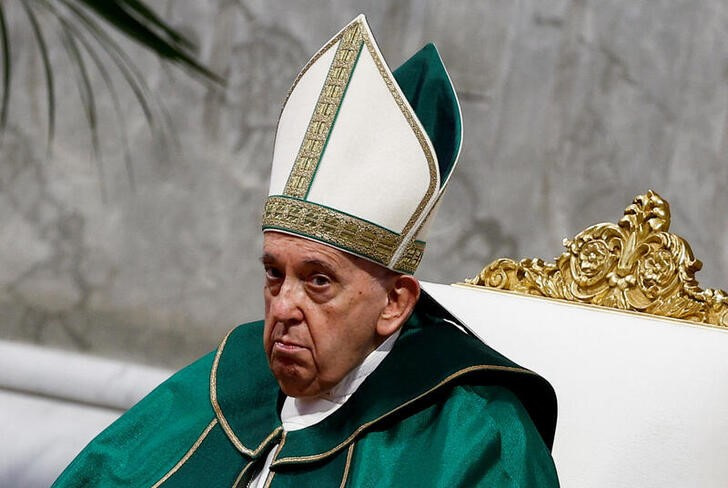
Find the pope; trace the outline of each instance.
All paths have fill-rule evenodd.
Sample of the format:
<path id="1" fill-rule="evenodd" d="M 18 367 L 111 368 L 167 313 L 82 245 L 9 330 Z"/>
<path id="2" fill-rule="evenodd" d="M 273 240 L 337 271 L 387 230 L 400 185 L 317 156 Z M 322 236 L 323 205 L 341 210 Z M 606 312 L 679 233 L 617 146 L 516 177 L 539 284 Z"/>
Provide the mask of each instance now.
<path id="1" fill-rule="evenodd" d="M 555 430 L 556 402 L 552 388 L 542 377 L 513 363 L 472 336 L 466 327 L 424 292 L 413 275 L 422 258 L 428 228 L 459 155 L 461 144 L 461 114 L 454 88 L 434 45 L 427 45 L 393 73 L 389 69 L 363 16 L 359 16 L 327 42 L 302 69 L 289 93 L 278 121 L 269 192 L 262 218 L 265 320 L 238 326 L 223 339 L 218 349 L 176 373 L 92 441 L 55 482 L 54 487 L 397 487 L 408 486 L 459 487 L 556 487 L 559 483 L 549 451 Z"/>

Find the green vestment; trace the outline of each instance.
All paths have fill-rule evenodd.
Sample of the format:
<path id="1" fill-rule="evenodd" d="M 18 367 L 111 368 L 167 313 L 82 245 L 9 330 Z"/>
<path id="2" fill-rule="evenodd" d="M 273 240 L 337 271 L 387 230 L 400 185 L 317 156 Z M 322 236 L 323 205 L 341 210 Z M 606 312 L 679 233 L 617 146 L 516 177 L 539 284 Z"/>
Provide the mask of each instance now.
<path id="1" fill-rule="evenodd" d="M 262 321 L 239 326 L 226 336 L 216 353 L 210 353 L 172 376 L 92 441 L 55 482 L 54 487 L 243 487 L 261 467 L 271 447 L 278 445 L 267 487 L 534 487 L 545 488 L 559 486 L 549 450 L 553 437 L 556 415 L 555 396 L 549 384 L 539 376 L 518 366 L 443 319 L 452 317 L 425 294 L 421 299 L 390 353 L 344 405 L 321 422 L 301 430 L 284 432 L 278 415 L 284 399 L 268 366 L 262 346 Z"/>

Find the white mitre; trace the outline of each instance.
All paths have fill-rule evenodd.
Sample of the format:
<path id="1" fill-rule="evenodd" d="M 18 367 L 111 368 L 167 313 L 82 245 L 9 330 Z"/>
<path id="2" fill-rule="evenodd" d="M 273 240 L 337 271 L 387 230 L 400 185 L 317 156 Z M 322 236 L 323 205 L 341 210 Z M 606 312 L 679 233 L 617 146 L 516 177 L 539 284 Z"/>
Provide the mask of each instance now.
<path id="1" fill-rule="evenodd" d="M 304 67 L 293 84 L 278 121 L 269 194 L 265 207 L 262 225 L 264 231 L 279 231 L 318 241 L 400 272 L 414 273 L 424 253 L 426 230 L 458 157 L 461 145 L 461 114 L 454 88 L 435 47 L 430 43 L 392 73 L 384 61 L 364 16 L 360 15 L 323 46 Z"/>

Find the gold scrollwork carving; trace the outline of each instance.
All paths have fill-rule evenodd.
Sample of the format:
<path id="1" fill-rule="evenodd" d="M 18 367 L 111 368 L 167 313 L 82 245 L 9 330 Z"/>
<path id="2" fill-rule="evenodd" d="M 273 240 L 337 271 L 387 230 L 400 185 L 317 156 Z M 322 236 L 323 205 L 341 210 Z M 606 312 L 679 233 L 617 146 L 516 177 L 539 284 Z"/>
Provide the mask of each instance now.
<path id="1" fill-rule="evenodd" d="M 668 202 L 651 190 L 644 195 L 637 196 L 617 224 L 603 223 L 589 227 L 571 239 L 564 239 L 565 252 L 552 263 L 537 259 L 525 259 L 518 262 L 506 258 L 497 260 L 486 266 L 477 277 L 465 281 L 469 284 L 508 290 L 534 295 L 682 319 L 724 327 L 728 327 L 728 292 L 718 289 L 700 289 L 694 275 L 703 265 L 694 256 L 688 243 L 677 235 L 669 232 L 670 214 Z"/>

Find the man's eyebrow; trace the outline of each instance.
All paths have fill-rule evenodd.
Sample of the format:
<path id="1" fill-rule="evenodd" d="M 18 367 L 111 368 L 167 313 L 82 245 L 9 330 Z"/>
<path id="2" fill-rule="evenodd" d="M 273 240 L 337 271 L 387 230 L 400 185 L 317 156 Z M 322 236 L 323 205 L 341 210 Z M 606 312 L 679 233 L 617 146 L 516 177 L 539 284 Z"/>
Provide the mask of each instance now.
<path id="1" fill-rule="evenodd" d="M 274 256 L 268 253 L 265 253 L 259 258 L 261 263 L 265 264 L 273 262 L 275 260 Z"/>
<path id="2" fill-rule="evenodd" d="M 319 259 L 312 258 L 310 259 L 306 259 L 302 262 L 306 265 L 314 267 L 319 267 L 324 269 L 328 273 L 334 275 L 336 274 L 336 268 L 330 264 Z"/>

